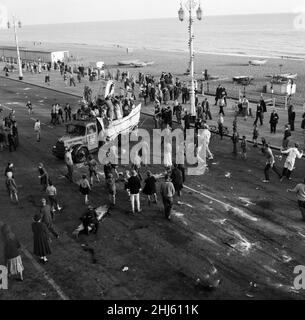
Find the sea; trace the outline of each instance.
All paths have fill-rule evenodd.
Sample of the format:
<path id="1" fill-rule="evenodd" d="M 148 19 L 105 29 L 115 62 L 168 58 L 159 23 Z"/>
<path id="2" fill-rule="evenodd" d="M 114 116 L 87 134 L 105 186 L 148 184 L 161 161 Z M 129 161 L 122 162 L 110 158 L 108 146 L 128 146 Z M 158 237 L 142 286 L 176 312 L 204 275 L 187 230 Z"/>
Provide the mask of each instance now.
<path id="1" fill-rule="evenodd" d="M 205 17 L 200 21 L 194 19 L 195 52 L 204 53 L 262 58 L 282 58 L 298 60 L 305 60 L 305 17 L 302 21 L 302 16 L 297 14 L 267 14 L 261 15 L 219 16 L 211 16 Z M 20 42 L 29 42 L 67 43 L 85 45 L 120 46 L 135 49 L 148 49 L 177 52 L 188 51 L 188 21 L 181 22 L 176 18 L 96 22 L 89 22 L 24 26 L 18 31 Z M 12 34 L 6 30 L 0 30 L 0 42 L 4 43 L 12 41 Z"/>

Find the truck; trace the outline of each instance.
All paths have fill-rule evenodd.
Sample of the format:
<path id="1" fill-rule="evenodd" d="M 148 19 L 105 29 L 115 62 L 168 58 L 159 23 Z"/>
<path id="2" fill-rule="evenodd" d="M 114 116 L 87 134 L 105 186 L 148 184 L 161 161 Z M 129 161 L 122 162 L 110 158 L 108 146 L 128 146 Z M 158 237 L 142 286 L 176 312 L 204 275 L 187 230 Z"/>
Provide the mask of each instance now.
<path id="1" fill-rule="evenodd" d="M 52 150 L 53 155 L 60 159 L 64 159 L 66 149 L 72 149 L 72 158 L 75 163 L 82 163 L 86 161 L 89 155 L 89 154 L 97 152 L 101 146 L 105 144 L 106 141 L 113 141 L 120 135 L 132 132 L 139 125 L 141 110 L 141 103 L 132 110 L 129 115 L 121 119 L 115 120 L 109 123 L 106 119 L 97 117 L 88 116 L 84 116 L 67 124 L 66 127 L 66 134 L 57 141 Z"/>

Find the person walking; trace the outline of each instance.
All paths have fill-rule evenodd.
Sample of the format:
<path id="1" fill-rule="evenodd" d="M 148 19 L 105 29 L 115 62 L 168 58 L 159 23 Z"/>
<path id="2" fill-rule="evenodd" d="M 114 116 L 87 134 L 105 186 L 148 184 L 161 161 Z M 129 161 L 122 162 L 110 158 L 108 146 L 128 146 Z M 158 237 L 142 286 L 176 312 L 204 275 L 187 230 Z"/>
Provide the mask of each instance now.
<path id="1" fill-rule="evenodd" d="M 68 171 L 66 175 L 65 176 L 72 184 L 73 182 L 73 169 L 74 163 L 72 157 L 72 149 L 66 148 L 65 155 L 65 161 L 67 168 Z"/>
<path id="2" fill-rule="evenodd" d="M 209 147 L 211 137 L 211 133 L 207 124 L 205 124 L 204 123 L 203 128 L 201 135 L 202 133 L 202 138 L 205 142 L 206 152 L 207 155 L 209 160 L 213 160 L 214 159 L 213 155 L 210 150 Z"/>
<path id="3" fill-rule="evenodd" d="M 289 145 L 289 137 L 291 137 L 291 132 L 289 128 L 289 125 L 285 125 L 284 137 L 282 143 L 282 148 L 285 150 L 287 150 Z"/>
<path id="4" fill-rule="evenodd" d="M 28 110 L 29 117 L 31 117 L 31 116 L 33 112 L 33 107 L 31 101 L 28 101 L 26 105 L 26 106 Z"/>
<path id="5" fill-rule="evenodd" d="M 242 157 L 245 160 L 247 160 L 247 145 L 246 136 L 243 136 L 241 143 Z"/>
<path id="6" fill-rule="evenodd" d="M 46 190 L 46 193 L 49 199 L 51 207 L 51 211 L 54 213 L 57 210 L 59 213 L 62 209 L 58 203 L 57 198 L 57 190 L 56 188 L 50 180 L 49 185 Z"/>
<path id="7" fill-rule="evenodd" d="M 19 203 L 18 194 L 17 186 L 15 181 L 13 177 L 13 173 L 12 172 L 8 172 L 7 174 L 6 185 L 8 192 L 10 196 L 11 201 L 13 201 L 14 197 L 17 204 Z"/>
<path id="8" fill-rule="evenodd" d="M 284 166 L 281 180 L 282 182 L 285 176 L 288 180 L 291 180 L 291 174 L 294 169 L 295 165 L 296 158 L 301 159 L 303 156 L 303 151 L 301 152 L 298 150 L 299 146 L 296 142 L 295 147 L 294 147 L 287 150 L 282 150 L 281 152 L 282 154 L 286 154 L 287 156 Z"/>
<path id="9" fill-rule="evenodd" d="M 9 152 L 12 152 L 12 150 L 16 151 L 17 148 L 16 147 L 15 139 L 13 133 L 11 129 L 8 134 L 8 140 Z"/>
<path id="10" fill-rule="evenodd" d="M 65 122 L 68 122 L 68 120 L 71 121 L 72 108 L 71 107 L 69 103 L 68 102 L 65 106 L 64 110 L 65 114 Z"/>
<path id="11" fill-rule="evenodd" d="M 249 103 L 248 99 L 244 96 L 242 102 L 242 110 L 244 119 L 246 122 L 249 115 Z"/>
<path id="12" fill-rule="evenodd" d="M 41 219 L 42 219 L 40 215 L 35 215 L 33 219 L 32 228 L 33 235 L 34 249 L 33 251 L 35 255 L 39 257 L 41 263 L 47 263 L 48 261 L 47 256 L 51 254 L 51 250 L 49 244 L 50 239 L 49 236 L 48 229 L 46 225 L 42 223 Z"/>
<path id="13" fill-rule="evenodd" d="M 147 177 L 145 181 L 145 185 L 143 189 L 143 193 L 147 196 L 148 202 L 149 207 L 152 201 L 157 204 L 157 200 L 156 179 L 152 174 L 151 171 L 148 171 L 147 173 Z"/>
<path id="14" fill-rule="evenodd" d="M 260 125 L 263 126 L 263 109 L 261 104 L 258 104 L 257 107 L 256 114 L 256 118 L 254 122 L 254 125 L 257 125 L 259 119 L 260 122 Z"/>
<path id="15" fill-rule="evenodd" d="M 24 269 L 21 256 L 20 253 L 21 246 L 15 235 L 13 234 L 7 225 L 4 225 L 3 229 L 2 227 L 2 232 L 4 240 L 4 255 L 6 266 L 7 266 L 8 272 L 9 277 L 14 276 L 18 276 L 19 280 L 23 282 L 23 273 Z"/>
<path id="16" fill-rule="evenodd" d="M 295 129 L 295 122 L 296 114 L 294 108 L 294 106 L 291 106 L 290 123 L 289 121 L 291 131 L 294 131 Z"/>
<path id="17" fill-rule="evenodd" d="M 256 148 L 258 147 L 258 142 L 259 132 L 257 126 L 258 125 L 254 125 L 253 134 L 253 147 Z"/>
<path id="18" fill-rule="evenodd" d="M 100 179 L 97 172 L 97 163 L 95 159 L 94 159 L 92 155 L 89 155 L 88 160 L 85 165 L 87 165 L 89 169 L 89 173 L 90 183 L 91 187 L 93 187 L 93 182 L 94 176 L 97 180 L 99 184 L 100 183 Z M 107 180 L 107 177 L 106 178 Z"/>
<path id="19" fill-rule="evenodd" d="M 176 192 L 180 198 L 182 194 L 183 184 L 183 180 L 182 173 L 178 168 L 177 164 L 174 164 L 174 168 L 172 170 L 170 178 L 172 182 Z"/>
<path id="20" fill-rule="evenodd" d="M 91 190 L 91 187 L 86 175 L 87 174 L 83 174 L 82 177 L 82 178 L 79 183 L 79 189 L 82 195 L 84 195 L 85 204 L 87 205 L 89 202 L 89 194 Z"/>
<path id="21" fill-rule="evenodd" d="M 271 133 L 276 134 L 277 125 L 279 120 L 279 117 L 274 108 L 273 110 L 270 117 L 270 122 L 269 120 Z"/>
<path id="22" fill-rule="evenodd" d="M 165 180 L 161 185 L 160 191 L 163 202 L 164 208 L 164 212 L 166 219 L 170 221 L 171 219 L 171 212 L 173 205 L 173 200 L 175 193 L 175 189 L 173 184 L 170 179 L 169 175 L 165 175 Z"/>
<path id="23" fill-rule="evenodd" d="M 39 176 L 38 178 L 40 179 L 40 183 L 43 187 L 43 191 L 45 191 L 47 188 L 49 184 L 49 176 L 47 172 L 42 163 L 39 163 L 38 168 Z"/>
<path id="24" fill-rule="evenodd" d="M 109 176 L 107 177 L 106 178 L 106 188 L 108 193 L 109 201 L 111 206 L 115 206 L 116 202 L 116 182 L 114 177 L 112 173 L 111 173 L 107 175 Z"/>
<path id="25" fill-rule="evenodd" d="M 219 115 L 223 115 L 225 117 L 224 109 L 225 105 L 225 101 L 224 98 L 221 98 L 219 101 L 219 106 L 220 110 L 219 111 Z"/>
<path id="26" fill-rule="evenodd" d="M 269 145 L 267 144 L 265 144 L 263 148 L 264 148 L 263 154 L 265 155 L 267 160 L 266 165 L 264 171 L 265 175 L 265 179 L 262 181 L 265 183 L 269 183 L 270 181 L 269 172 L 271 168 L 278 176 L 280 180 L 282 176 L 281 174 L 277 168 L 275 164 L 275 159 L 272 151 Z"/>
<path id="27" fill-rule="evenodd" d="M 37 119 L 34 125 L 34 130 L 36 134 L 36 138 L 37 142 L 40 142 L 41 136 L 41 124 L 39 120 Z"/>
<path id="28" fill-rule="evenodd" d="M 221 140 L 223 140 L 224 132 L 224 118 L 222 114 L 220 114 L 218 120 L 218 131 L 221 138 Z"/>
<path id="29" fill-rule="evenodd" d="M 47 227 L 48 231 L 54 235 L 54 237 L 58 239 L 59 237 L 59 236 L 55 229 L 53 224 L 54 218 L 54 211 L 52 211 L 51 206 L 47 204 L 46 198 L 45 200 L 44 197 L 41 201 L 42 206 L 40 210 L 41 220 L 42 223 Z"/>
<path id="30" fill-rule="evenodd" d="M 142 212 L 140 202 L 140 192 L 142 191 L 141 188 L 141 182 L 138 176 L 137 177 L 137 172 L 134 170 L 131 171 L 131 176 L 128 180 L 127 189 L 127 191 L 130 195 L 131 209 L 132 209 L 131 213 L 134 214 L 135 212 L 135 206 L 137 210 L 137 212 L 141 213 Z"/>
<path id="31" fill-rule="evenodd" d="M 296 193 L 297 198 L 298 202 L 298 204 L 302 217 L 303 221 L 305 221 L 305 179 L 303 182 L 298 184 L 294 189 L 287 189 L 287 192 Z"/>

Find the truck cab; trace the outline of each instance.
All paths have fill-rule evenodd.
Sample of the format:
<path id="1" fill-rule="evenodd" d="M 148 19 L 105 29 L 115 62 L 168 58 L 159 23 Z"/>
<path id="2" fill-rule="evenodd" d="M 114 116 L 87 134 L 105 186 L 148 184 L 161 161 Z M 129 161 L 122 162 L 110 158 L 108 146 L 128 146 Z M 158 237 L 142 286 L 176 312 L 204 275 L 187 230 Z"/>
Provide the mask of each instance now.
<path id="1" fill-rule="evenodd" d="M 95 121 L 84 121 L 80 120 L 78 121 L 74 121 L 66 125 L 66 134 L 58 140 L 56 144 L 53 148 L 52 153 L 58 158 L 63 159 L 64 157 L 66 148 L 72 148 L 73 152 L 72 153 L 74 163 L 80 163 L 85 161 L 89 154 L 97 151 L 99 147 L 99 132 L 98 123 Z"/>

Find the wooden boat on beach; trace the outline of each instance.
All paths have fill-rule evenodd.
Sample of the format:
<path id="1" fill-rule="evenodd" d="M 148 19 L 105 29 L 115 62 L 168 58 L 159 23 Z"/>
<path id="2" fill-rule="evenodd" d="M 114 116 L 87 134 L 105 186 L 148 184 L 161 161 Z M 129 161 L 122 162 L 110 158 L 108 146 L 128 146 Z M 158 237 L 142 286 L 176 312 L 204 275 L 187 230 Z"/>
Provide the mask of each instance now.
<path id="1" fill-rule="evenodd" d="M 256 66 L 261 66 L 266 64 L 268 60 L 250 60 L 249 63 L 249 65 Z"/>
<path id="2" fill-rule="evenodd" d="M 233 78 L 233 83 L 235 83 L 243 85 L 247 85 L 251 84 L 251 83 L 254 79 L 253 77 L 247 76 L 237 76 Z"/>

